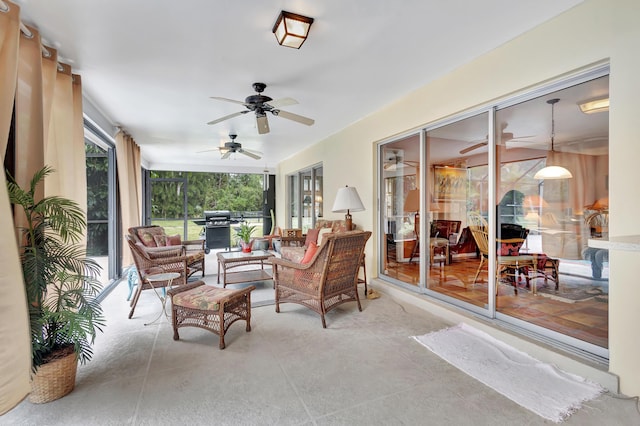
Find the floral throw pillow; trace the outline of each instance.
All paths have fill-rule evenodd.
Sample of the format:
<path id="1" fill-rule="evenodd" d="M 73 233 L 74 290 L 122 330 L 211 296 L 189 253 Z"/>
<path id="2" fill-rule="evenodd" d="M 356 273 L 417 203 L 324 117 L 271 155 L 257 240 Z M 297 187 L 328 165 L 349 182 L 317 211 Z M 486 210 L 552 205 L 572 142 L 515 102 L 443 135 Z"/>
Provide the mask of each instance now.
<path id="1" fill-rule="evenodd" d="M 162 247 L 167 246 L 167 236 L 165 235 L 153 235 L 153 238 L 155 242 L 157 247 Z"/>

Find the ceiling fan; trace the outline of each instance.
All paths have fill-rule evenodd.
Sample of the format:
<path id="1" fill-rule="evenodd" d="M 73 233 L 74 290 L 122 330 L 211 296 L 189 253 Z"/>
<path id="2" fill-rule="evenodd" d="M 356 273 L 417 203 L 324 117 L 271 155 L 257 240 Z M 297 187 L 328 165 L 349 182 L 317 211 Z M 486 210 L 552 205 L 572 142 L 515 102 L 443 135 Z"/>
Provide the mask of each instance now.
<path id="1" fill-rule="evenodd" d="M 389 171 L 393 171 L 399 168 L 408 167 L 415 167 L 420 163 L 417 161 L 404 160 L 402 156 L 398 155 L 398 151 L 392 151 L 391 153 L 392 155 L 384 162 L 383 169 Z"/>
<path id="2" fill-rule="evenodd" d="M 303 124 L 310 126 L 314 124 L 314 120 L 306 117 L 278 109 L 281 107 L 298 104 L 297 101 L 291 98 L 285 98 L 274 100 L 270 97 L 262 94 L 267 85 L 263 83 L 254 83 L 253 87 L 257 94 L 246 97 L 244 101 L 239 101 L 221 97 L 210 97 L 213 99 L 242 105 L 248 109 L 237 112 L 217 119 L 209 122 L 206 124 L 213 125 L 221 122 L 249 112 L 254 112 L 256 117 L 257 122 L 258 134 L 268 134 L 270 130 L 267 118 L 267 113 Z"/>
<path id="3" fill-rule="evenodd" d="M 218 151 L 222 154 L 221 159 L 226 159 L 230 157 L 232 153 L 240 153 L 257 160 L 261 158 L 261 152 L 245 149 L 243 149 L 241 144 L 235 141 L 238 135 L 234 134 L 230 134 L 231 141 L 225 142 L 224 146 L 218 147 L 214 149 L 210 150 L 200 151 L 201 152 Z"/>
<path id="4" fill-rule="evenodd" d="M 507 123 L 504 123 L 502 127 L 502 132 L 498 140 L 498 144 L 504 144 L 509 141 L 512 141 L 534 137 L 532 135 L 515 137 L 512 132 L 506 132 L 503 130 L 507 127 Z M 476 143 L 459 151 L 460 154 L 465 154 L 472 151 L 487 145 L 488 143 L 488 135 L 482 140 L 470 141 Z"/>

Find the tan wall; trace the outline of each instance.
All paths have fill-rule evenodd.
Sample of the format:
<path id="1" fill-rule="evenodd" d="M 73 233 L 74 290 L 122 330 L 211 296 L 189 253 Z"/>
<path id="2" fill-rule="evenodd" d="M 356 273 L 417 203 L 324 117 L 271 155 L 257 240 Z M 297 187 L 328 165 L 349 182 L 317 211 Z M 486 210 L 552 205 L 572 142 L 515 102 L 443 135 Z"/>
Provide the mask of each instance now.
<path id="1" fill-rule="evenodd" d="M 338 187 L 345 185 L 356 186 L 367 211 L 353 214 L 355 222 L 374 231 L 374 239 L 367 247 L 369 275 L 376 275 L 374 254 L 378 241 L 376 234 L 376 218 L 377 170 L 375 164 L 375 146 L 377 142 L 448 116 L 575 72 L 592 64 L 610 61 L 611 70 L 610 87 L 610 174 L 609 178 L 611 223 L 610 235 L 640 234 L 640 222 L 637 218 L 640 207 L 640 197 L 629 195 L 640 178 L 640 127 L 637 122 L 640 82 L 637 76 L 640 69 L 640 25 L 636 25 L 640 12 L 640 2 L 636 0 L 587 0 L 580 5 L 426 86 L 280 164 L 278 186 L 285 189 L 285 175 L 304 166 L 322 162 L 324 166 L 324 197 L 327 202 L 326 219 L 339 218 L 343 215 L 331 213 L 330 208 Z M 640 260 L 640 253 L 613 251 L 610 256 L 610 371 L 620 376 L 621 391 L 629 395 L 640 395 L 640 340 L 635 335 L 636 325 L 640 323 L 640 302 L 636 265 Z M 284 223 L 284 198 L 279 198 L 277 211 L 281 213 L 277 223 Z"/>

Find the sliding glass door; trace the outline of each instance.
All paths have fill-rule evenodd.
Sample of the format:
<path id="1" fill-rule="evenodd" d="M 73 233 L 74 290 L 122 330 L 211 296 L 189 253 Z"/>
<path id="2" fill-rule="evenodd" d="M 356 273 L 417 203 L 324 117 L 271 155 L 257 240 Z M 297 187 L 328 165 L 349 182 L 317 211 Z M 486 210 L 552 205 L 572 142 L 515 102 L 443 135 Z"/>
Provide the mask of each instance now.
<path id="1" fill-rule="evenodd" d="M 608 236 L 608 166 L 609 162 L 608 107 L 608 69 L 600 69 L 487 108 L 475 114 L 469 114 L 434 125 L 418 133 L 386 142 L 379 147 L 381 232 L 380 255 L 381 277 L 394 283 L 550 338 L 602 357 L 608 357 L 608 251 L 599 248 Z M 595 110 L 586 109 L 589 101 L 597 106 Z"/>

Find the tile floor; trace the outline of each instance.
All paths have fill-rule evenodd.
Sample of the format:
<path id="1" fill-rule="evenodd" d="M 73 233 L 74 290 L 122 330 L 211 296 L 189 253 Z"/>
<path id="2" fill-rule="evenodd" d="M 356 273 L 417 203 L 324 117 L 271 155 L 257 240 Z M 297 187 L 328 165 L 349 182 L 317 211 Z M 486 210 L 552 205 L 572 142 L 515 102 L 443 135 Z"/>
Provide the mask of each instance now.
<path id="1" fill-rule="evenodd" d="M 134 318 L 128 320 L 127 285 L 124 281 L 103 302 L 108 321 L 105 332 L 97 337 L 93 361 L 79 368 L 75 391 L 63 398 L 47 404 L 35 405 L 26 401 L 0 418 L 2 425 L 308 425 L 536 425 L 551 424 L 458 370 L 424 348 L 409 337 L 453 325 L 415 306 L 395 300 L 380 287 L 381 299 L 362 300 L 363 312 L 358 312 L 355 303 L 343 305 L 327 315 L 328 328 L 323 330 L 318 314 L 297 305 L 283 304 L 278 315 L 271 304 L 252 308 L 252 332 L 246 333 L 242 321 L 232 325 L 226 336 L 227 349 L 218 350 L 218 336 L 197 328 L 181 329 L 181 341 L 173 341 L 171 327 L 164 318 L 155 326 L 142 325 L 157 315 L 160 303 L 152 292 L 144 291 Z M 635 401 L 618 399 L 606 394 L 588 403 L 564 422 L 569 425 L 639 425 L 640 418 Z M 270 281 L 261 291 L 272 293 Z"/>

